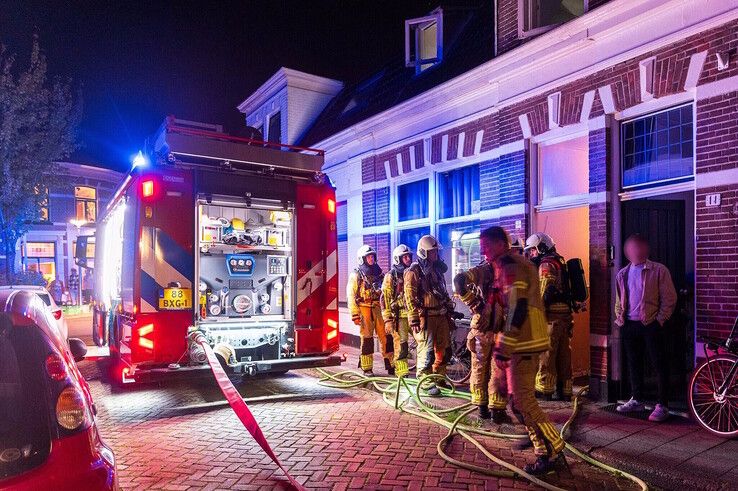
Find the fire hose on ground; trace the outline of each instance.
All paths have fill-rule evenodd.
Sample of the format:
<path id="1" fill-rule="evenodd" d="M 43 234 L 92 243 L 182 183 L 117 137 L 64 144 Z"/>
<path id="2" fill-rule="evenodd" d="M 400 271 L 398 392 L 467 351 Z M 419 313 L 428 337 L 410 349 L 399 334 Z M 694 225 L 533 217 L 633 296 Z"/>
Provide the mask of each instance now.
<path id="1" fill-rule="evenodd" d="M 330 373 L 321 369 L 317 369 L 322 376 L 319 383 L 325 386 L 342 389 L 369 385 L 382 395 L 384 402 L 398 410 L 427 420 L 447 428 L 449 433 L 437 443 L 437 451 L 444 460 L 459 467 L 485 475 L 515 479 L 521 477 L 545 489 L 561 491 L 561 489 L 496 456 L 485 447 L 474 435 L 512 440 L 527 439 L 528 435 L 502 433 L 473 427 L 462 423 L 463 419 L 470 413 L 476 410 L 476 406 L 472 405 L 470 394 L 457 391 L 454 385 L 444 376 L 430 374 L 417 379 L 401 377 L 385 377 L 369 376 L 349 370 L 336 373 Z M 448 455 L 444 449 L 457 433 L 472 444 L 489 459 L 505 470 L 496 470 L 462 461 Z M 421 389 L 426 382 L 431 382 L 435 379 L 443 379 L 450 384 L 451 389 L 441 389 L 441 396 L 467 401 L 452 407 L 440 409 L 434 408 L 424 402 Z M 637 477 L 624 471 L 608 465 L 582 452 L 568 442 L 565 447 L 571 454 L 596 467 L 633 482 L 644 491 L 648 490 L 647 484 Z M 584 387 L 575 394 L 572 413 L 559 431 L 564 439 L 580 408 L 580 397 L 587 392 L 588 387 Z M 459 412 L 453 422 L 441 416 Z M 399 396 L 404 388 L 409 396 L 401 401 Z M 409 400 L 413 401 L 417 409 L 406 406 Z"/>

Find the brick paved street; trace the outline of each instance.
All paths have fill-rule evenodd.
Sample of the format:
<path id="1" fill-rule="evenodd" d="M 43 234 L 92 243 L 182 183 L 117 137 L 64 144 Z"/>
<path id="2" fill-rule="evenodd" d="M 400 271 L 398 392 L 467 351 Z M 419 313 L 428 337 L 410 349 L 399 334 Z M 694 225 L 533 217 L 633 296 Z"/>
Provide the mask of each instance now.
<path id="1" fill-rule="evenodd" d="M 274 449 L 291 473 L 309 488 L 316 489 L 520 489 L 532 488 L 526 482 L 484 477 L 447 464 L 436 453 L 436 443 L 445 435 L 445 430 L 421 419 L 400 413 L 385 405 L 378 395 L 364 389 L 339 390 L 319 386 L 313 372 L 303 371 L 278 378 L 252 379 L 243 384 L 242 393 L 247 397 L 280 394 L 299 397 L 275 402 L 250 403 L 251 408 Z M 286 480 L 252 440 L 227 406 L 189 409 L 183 407 L 220 400 L 218 389 L 209 379 L 112 390 L 99 376 L 100 370 L 91 362 L 83 362 L 83 370 L 89 378 L 98 407 L 100 431 L 116 452 L 122 487 L 128 489 L 287 489 Z M 572 489 L 633 489 L 632 483 L 572 460 L 572 475 L 551 476 L 551 481 Z M 452 444 L 449 453 L 481 465 L 488 465 L 485 457 L 460 439 Z M 496 440 L 485 440 L 485 444 L 498 455 L 521 466 L 530 455 L 511 452 L 509 444 Z"/>

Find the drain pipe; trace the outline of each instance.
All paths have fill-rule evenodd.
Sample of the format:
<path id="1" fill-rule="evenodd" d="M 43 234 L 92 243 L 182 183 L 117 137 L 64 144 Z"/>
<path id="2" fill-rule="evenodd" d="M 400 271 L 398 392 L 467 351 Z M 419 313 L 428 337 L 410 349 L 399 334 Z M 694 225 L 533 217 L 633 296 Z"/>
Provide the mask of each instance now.
<path id="1" fill-rule="evenodd" d="M 494 23 L 493 28 L 493 57 L 496 58 L 498 54 L 498 0 L 493 0 L 494 19 L 493 20 Z"/>

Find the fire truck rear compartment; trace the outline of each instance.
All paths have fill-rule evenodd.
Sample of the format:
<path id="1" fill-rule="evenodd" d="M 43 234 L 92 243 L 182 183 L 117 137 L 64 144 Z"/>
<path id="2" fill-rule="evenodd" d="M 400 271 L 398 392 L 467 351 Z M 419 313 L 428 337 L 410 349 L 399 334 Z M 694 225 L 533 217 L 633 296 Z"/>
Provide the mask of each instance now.
<path id="1" fill-rule="evenodd" d="M 198 203 L 198 304 L 196 308 L 197 327 L 205 332 L 208 339 L 221 359 L 235 370 L 240 364 L 261 361 L 274 361 L 294 356 L 294 331 L 292 293 L 294 289 L 292 268 L 293 258 L 293 212 L 271 203 L 254 204 L 232 203 L 225 200 Z"/>

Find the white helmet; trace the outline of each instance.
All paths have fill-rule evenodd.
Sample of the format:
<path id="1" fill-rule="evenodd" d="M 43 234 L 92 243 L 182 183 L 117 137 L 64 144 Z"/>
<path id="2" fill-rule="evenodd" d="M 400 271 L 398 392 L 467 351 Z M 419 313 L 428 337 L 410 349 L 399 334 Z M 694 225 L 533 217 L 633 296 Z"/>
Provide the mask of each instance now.
<path id="1" fill-rule="evenodd" d="M 417 245 L 417 255 L 420 259 L 427 260 L 427 251 L 435 250 L 440 251 L 442 248 L 441 244 L 431 235 L 423 235 L 420 239 Z"/>
<path id="2" fill-rule="evenodd" d="M 556 246 L 553 240 L 550 236 L 542 232 L 538 232 L 531 235 L 526 241 L 525 247 L 524 249 L 526 252 L 532 249 L 536 249 L 539 254 L 545 254 L 550 251 Z"/>
<path id="3" fill-rule="evenodd" d="M 519 254 L 524 249 L 526 245 L 523 241 L 521 237 L 516 234 L 511 234 L 510 241 L 511 239 L 511 249 L 512 249 L 518 250 Z"/>
<path id="4" fill-rule="evenodd" d="M 404 244 L 399 244 L 393 251 L 393 265 L 400 265 L 402 261 L 402 257 L 405 255 L 412 255 L 412 252 L 408 246 Z"/>
<path id="5" fill-rule="evenodd" d="M 357 252 L 357 258 L 359 265 L 364 264 L 366 257 L 370 255 L 374 255 L 376 260 L 376 252 L 371 246 L 367 245 L 362 245 Z"/>

